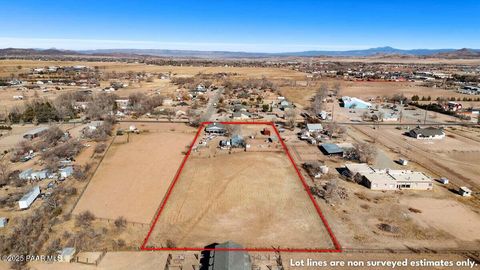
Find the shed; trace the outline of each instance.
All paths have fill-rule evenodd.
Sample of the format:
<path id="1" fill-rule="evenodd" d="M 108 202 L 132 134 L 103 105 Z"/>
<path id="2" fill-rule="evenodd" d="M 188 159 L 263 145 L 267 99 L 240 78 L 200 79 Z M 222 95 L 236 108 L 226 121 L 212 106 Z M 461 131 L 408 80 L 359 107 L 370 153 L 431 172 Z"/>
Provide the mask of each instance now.
<path id="1" fill-rule="evenodd" d="M 459 194 L 462 196 L 466 197 L 470 197 L 472 194 L 472 190 L 467 187 L 463 186 L 459 188 Z"/>
<path id="2" fill-rule="evenodd" d="M 320 149 L 324 155 L 336 155 L 343 156 L 344 150 L 337 145 L 335 144 L 330 143 L 320 144 Z"/>
<path id="3" fill-rule="evenodd" d="M 73 247 L 65 247 L 67 248 L 63 248 L 60 252 L 59 250 L 59 261 L 62 262 L 70 263 L 73 260 L 76 253 L 76 249 Z"/>
<path id="4" fill-rule="evenodd" d="M 8 223 L 8 219 L 5 217 L 0 217 L 0 228 L 2 228 L 6 227 L 7 223 Z"/>
<path id="5" fill-rule="evenodd" d="M 59 169 L 59 171 L 58 171 L 61 178 L 66 178 L 73 174 L 73 166 L 67 166 L 67 167 Z"/>
<path id="6" fill-rule="evenodd" d="M 406 166 L 408 164 L 408 160 L 404 159 L 399 159 L 398 162 L 400 165 Z"/>
<path id="7" fill-rule="evenodd" d="M 445 177 L 441 177 L 439 180 L 439 182 L 440 182 L 445 185 L 449 183 L 449 179 Z"/>
<path id="8" fill-rule="evenodd" d="M 30 207 L 30 206 L 33 202 L 40 194 L 40 187 L 38 186 L 36 186 L 33 188 L 27 193 L 19 200 L 19 208 L 22 209 L 26 209 Z"/>
<path id="9" fill-rule="evenodd" d="M 271 135 L 271 131 L 267 128 L 264 128 L 261 132 L 262 135 L 270 136 Z"/>

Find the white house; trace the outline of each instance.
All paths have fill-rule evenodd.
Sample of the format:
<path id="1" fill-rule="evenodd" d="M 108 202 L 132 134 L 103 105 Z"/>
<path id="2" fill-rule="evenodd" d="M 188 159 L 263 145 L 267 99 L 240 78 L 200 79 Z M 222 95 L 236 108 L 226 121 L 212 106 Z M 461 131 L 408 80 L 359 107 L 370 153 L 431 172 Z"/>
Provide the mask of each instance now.
<path id="1" fill-rule="evenodd" d="M 40 187 L 38 186 L 36 186 L 32 189 L 22 197 L 19 201 L 19 208 L 22 209 L 28 209 L 33 202 L 40 194 Z"/>

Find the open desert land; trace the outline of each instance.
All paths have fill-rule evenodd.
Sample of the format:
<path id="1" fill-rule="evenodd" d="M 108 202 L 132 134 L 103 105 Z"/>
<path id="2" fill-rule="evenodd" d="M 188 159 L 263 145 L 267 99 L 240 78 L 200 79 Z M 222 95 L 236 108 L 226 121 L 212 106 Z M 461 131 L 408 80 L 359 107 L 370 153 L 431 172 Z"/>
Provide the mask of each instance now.
<path id="1" fill-rule="evenodd" d="M 116 137 L 73 212 L 75 215 L 87 210 L 91 211 L 97 218 L 115 219 L 122 216 L 128 221 L 148 224 L 152 219 L 170 184 L 184 156 L 182 153 L 193 139 L 196 130 L 181 124 L 141 124 L 136 127 L 143 131 L 139 134 L 125 135 Z M 128 127 L 128 122 L 123 126 Z"/>
<path id="2" fill-rule="evenodd" d="M 247 248 L 319 249 L 334 249 L 333 244 L 325 227 L 286 154 L 279 151 L 250 152 L 235 152 L 231 154 L 207 155 L 203 156 L 194 152 L 189 158 L 157 222 L 146 247 L 165 247 L 168 241 L 178 247 L 191 247 L 200 248 L 212 244 L 231 240 Z"/>

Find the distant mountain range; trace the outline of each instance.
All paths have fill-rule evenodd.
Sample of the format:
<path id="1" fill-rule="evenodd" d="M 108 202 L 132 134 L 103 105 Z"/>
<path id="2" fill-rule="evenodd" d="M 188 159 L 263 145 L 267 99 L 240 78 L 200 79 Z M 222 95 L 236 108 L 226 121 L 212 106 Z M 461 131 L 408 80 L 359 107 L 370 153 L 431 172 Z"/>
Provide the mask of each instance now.
<path id="1" fill-rule="evenodd" d="M 405 50 L 393 48 L 388 47 L 382 47 L 360 50 L 336 51 L 310 51 L 294 52 L 276 53 L 217 51 L 176 50 L 152 49 L 112 49 L 82 50 L 74 51 L 70 50 L 48 49 L 28 49 L 12 48 L 0 49 L 0 56 L 50 56 L 73 55 L 117 56 L 146 56 L 169 57 L 187 57 L 210 58 L 256 58 L 279 57 L 376 57 L 400 56 L 423 57 L 448 58 L 480 58 L 480 49 L 468 49 L 466 48 L 458 50 L 454 49 L 419 49 Z"/>

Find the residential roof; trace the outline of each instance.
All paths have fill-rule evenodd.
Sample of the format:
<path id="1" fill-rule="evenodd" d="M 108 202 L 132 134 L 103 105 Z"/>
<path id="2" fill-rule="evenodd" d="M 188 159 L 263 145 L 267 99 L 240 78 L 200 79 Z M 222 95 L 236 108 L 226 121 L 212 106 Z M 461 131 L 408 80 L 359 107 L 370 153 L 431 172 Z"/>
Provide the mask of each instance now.
<path id="1" fill-rule="evenodd" d="M 411 130 L 411 132 L 413 132 L 418 135 L 421 135 L 427 137 L 443 135 L 444 133 L 443 129 L 439 128 L 431 127 L 422 128 L 418 127 Z"/>
<path id="2" fill-rule="evenodd" d="M 216 250 L 214 257 L 213 270 L 251 270 L 251 263 L 250 258 L 247 252 L 241 250 L 229 251 L 222 251 Z M 226 242 L 215 246 L 215 249 L 242 249 L 243 247 L 237 243 L 230 241 Z"/>
<path id="3" fill-rule="evenodd" d="M 225 125 L 224 125 L 220 123 L 215 122 L 213 123 L 208 124 L 205 128 L 207 130 L 218 130 L 222 129 L 225 130 Z"/>

